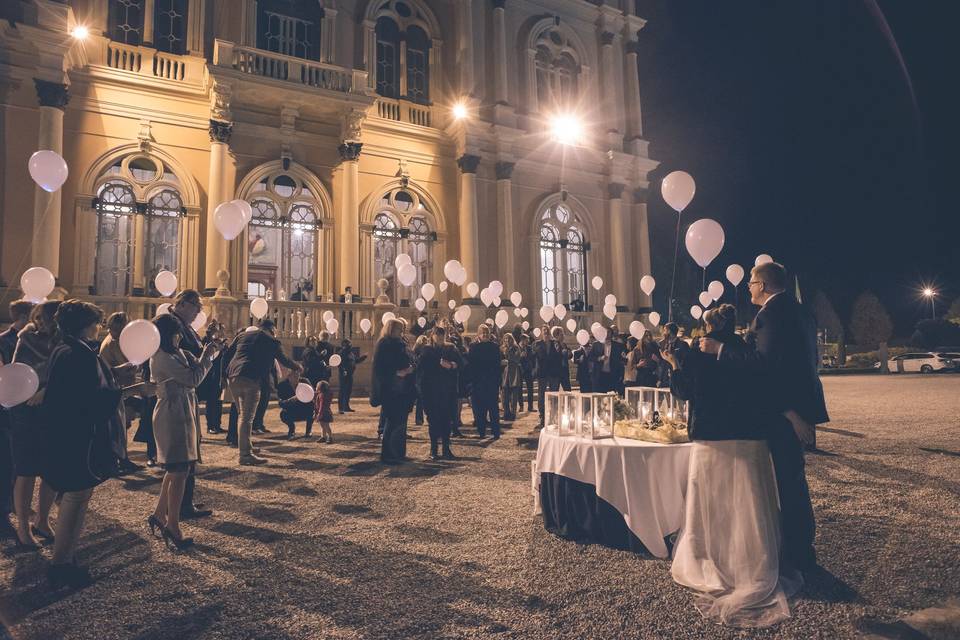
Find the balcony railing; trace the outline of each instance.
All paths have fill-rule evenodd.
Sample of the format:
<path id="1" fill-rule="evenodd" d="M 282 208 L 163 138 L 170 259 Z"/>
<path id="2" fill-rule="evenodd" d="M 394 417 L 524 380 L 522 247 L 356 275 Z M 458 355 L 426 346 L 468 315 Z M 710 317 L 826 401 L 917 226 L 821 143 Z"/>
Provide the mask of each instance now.
<path id="1" fill-rule="evenodd" d="M 408 101 L 382 97 L 378 97 L 376 111 L 378 117 L 385 119 L 426 127 L 433 127 L 432 110 L 430 106 L 416 104 Z"/>
<path id="2" fill-rule="evenodd" d="M 367 71 L 350 69 L 284 55 L 250 47 L 240 46 L 228 41 L 216 40 L 214 51 L 214 66 L 234 69 L 242 73 L 341 93 L 364 93 L 367 85 Z"/>
<path id="3" fill-rule="evenodd" d="M 165 53 L 149 47 L 128 45 L 100 37 L 90 51 L 89 63 L 148 78 L 200 85 L 203 80 L 204 59 L 198 57 Z"/>

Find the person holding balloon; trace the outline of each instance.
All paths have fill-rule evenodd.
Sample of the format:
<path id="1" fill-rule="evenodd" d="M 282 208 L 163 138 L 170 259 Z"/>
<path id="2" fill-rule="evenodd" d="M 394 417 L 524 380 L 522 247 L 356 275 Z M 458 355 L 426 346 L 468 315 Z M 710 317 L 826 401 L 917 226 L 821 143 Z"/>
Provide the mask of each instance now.
<path id="1" fill-rule="evenodd" d="M 441 457 L 450 460 L 457 458 L 450 449 L 450 439 L 453 422 L 452 410 L 456 405 L 459 384 L 458 379 L 463 366 L 463 361 L 457 348 L 447 340 L 446 331 L 442 326 L 432 328 L 428 344 L 421 348 L 417 365 L 417 384 L 428 421 L 428 429 L 431 443 L 430 456 L 432 460 L 437 460 Z"/>
<path id="2" fill-rule="evenodd" d="M 373 371 L 370 402 L 373 407 L 381 406 L 381 419 L 383 426 L 381 446 L 381 460 L 387 464 L 397 464 L 406 460 L 406 430 L 408 416 L 415 402 L 416 393 L 414 357 L 404 339 L 405 323 L 399 319 L 390 317 L 383 325 L 373 359 Z"/>
<path id="3" fill-rule="evenodd" d="M 329 384 L 322 380 L 316 384 L 316 389 L 312 397 L 301 397 L 300 388 L 305 389 L 308 396 L 312 386 L 309 379 L 304 378 L 296 387 L 296 391 L 289 397 L 282 399 L 279 404 L 280 408 L 280 420 L 288 429 L 287 439 L 293 440 L 296 436 L 296 422 L 301 420 L 305 421 L 305 438 L 310 436 L 315 418 L 314 402 L 317 393 L 320 393 L 320 384 Z"/>
<path id="4" fill-rule="evenodd" d="M 350 406 L 354 380 L 354 375 L 357 364 L 366 360 L 367 355 L 361 355 L 358 348 L 354 348 L 349 338 L 344 338 L 337 354 L 341 360 L 338 366 L 338 413 L 355 412 Z M 334 360 L 331 356 L 331 365 Z"/>
<path id="5" fill-rule="evenodd" d="M 36 303 L 22 299 L 12 301 L 9 305 L 9 314 L 11 319 L 11 323 L 6 330 L 0 333 L 0 358 L 5 363 L 11 363 L 13 359 L 13 354 L 17 344 L 19 332 L 28 324 L 32 312 Z"/>
<path id="6" fill-rule="evenodd" d="M 14 504 L 18 522 L 17 529 L 18 544 L 22 547 L 37 547 L 37 536 L 48 542 L 53 542 L 54 536 L 48 519 L 56 494 L 48 483 L 41 481 L 38 498 L 38 504 L 34 521 L 30 523 L 31 506 L 37 477 L 41 475 L 48 454 L 43 433 L 43 422 L 40 408 L 47 386 L 51 356 L 60 342 L 60 336 L 55 319 L 61 301 L 48 301 L 35 306 L 31 314 L 31 321 L 18 333 L 18 341 L 13 356 L 13 362 L 27 365 L 35 371 L 39 381 L 38 391 L 28 401 L 11 408 L 12 425 L 12 448 L 16 479 L 14 487 Z"/>

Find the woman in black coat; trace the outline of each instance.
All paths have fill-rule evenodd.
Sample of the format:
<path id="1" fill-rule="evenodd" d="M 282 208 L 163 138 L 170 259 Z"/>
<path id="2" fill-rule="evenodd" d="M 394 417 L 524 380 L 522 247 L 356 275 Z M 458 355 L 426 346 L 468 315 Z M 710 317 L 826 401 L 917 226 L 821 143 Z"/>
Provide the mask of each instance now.
<path id="1" fill-rule="evenodd" d="M 417 384 L 429 425 L 429 432 L 431 443 L 430 457 L 434 460 L 439 459 L 438 449 L 442 444 L 442 457 L 449 460 L 456 459 L 450 448 L 450 437 L 453 425 L 453 411 L 456 406 L 459 392 L 459 373 L 463 365 L 463 360 L 458 349 L 451 343 L 446 340 L 446 329 L 436 325 L 431 331 L 429 344 L 423 346 L 420 350 L 417 368 Z"/>
<path id="2" fill-rule="evenodd" d="M 61 496 L 52 561 L 48 576 L 54 585 L 81 585 L 89 581 L 89 572 L 76 566 L 75 554 L 88 504 L 94 488 L 117 473 L 119 461 L 124 454 L 125 428 L 119 412 L 123 392 L 117 385 L 109 367 L 85 341 L 95 341 L 103 314 L 97 306 L 76 299 L 61 304 L 55 317 L 62 341 L 51 356 L 48 382 L 42 405 L 48 454 L 42 477 Z M 139 385 L 128 389 L 146 394 L 149 386 Z"/>
<path id="3" fill-rule="evenodd" d="M 414 404 L 416 395 L 414 379 L 411 375 L 414 371 L 414 358 L 403 339 L 405 327 L 403 321 L 394 318 L 387 321 L 384 325 L 374 354 L 371 405 L 381 407 L 383 427 L 381 459 L 384 463 L 393 464 L 406 460 L 406 429 L 408 416 Z"/>

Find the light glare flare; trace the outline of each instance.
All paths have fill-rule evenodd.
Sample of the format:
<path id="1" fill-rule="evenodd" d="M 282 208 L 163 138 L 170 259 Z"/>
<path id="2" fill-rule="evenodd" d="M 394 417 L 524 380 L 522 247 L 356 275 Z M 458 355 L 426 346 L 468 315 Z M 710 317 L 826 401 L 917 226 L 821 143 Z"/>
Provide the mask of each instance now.
<path id="1" fill-rule="evenodd" d="M 566 145 L 572 145 L 577 143 L 581 137 L 582 133 L 582 124 L 576 116 L 566 114 L 554 116 L 551 121 L 551 132 L 554 139 L 560 143 Z"/>
<path id="2" fill-rule="evenodd" d="M 71 32 L 72 37 L 78 40 L 82 40 L 86 39 L 89 35 L 89 29 L 84 25 L 76 25 Z"/>

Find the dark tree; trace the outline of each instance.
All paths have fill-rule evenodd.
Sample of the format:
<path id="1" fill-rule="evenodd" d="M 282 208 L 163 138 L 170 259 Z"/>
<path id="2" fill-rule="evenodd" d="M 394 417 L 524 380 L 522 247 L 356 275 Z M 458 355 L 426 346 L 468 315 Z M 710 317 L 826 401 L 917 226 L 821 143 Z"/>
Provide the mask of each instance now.
<path id="1" fill-rule="evenodd" d="M 926 349 L 933 349 L 939 347 L 960 347 L 960 324 L 942 319 L 927 319 L 919 321 L 911 338 L 911 344 Z"/>
<path id="2" fill-rule="evenodd" d="M 858 345 L 875 348 L 889 340 L 893 331 L 893 325 L 890 317 L 884 306 L 872 292 L 864 292 L 858 296 L 854 303 L 849 327 L 852 335 Z"/>

